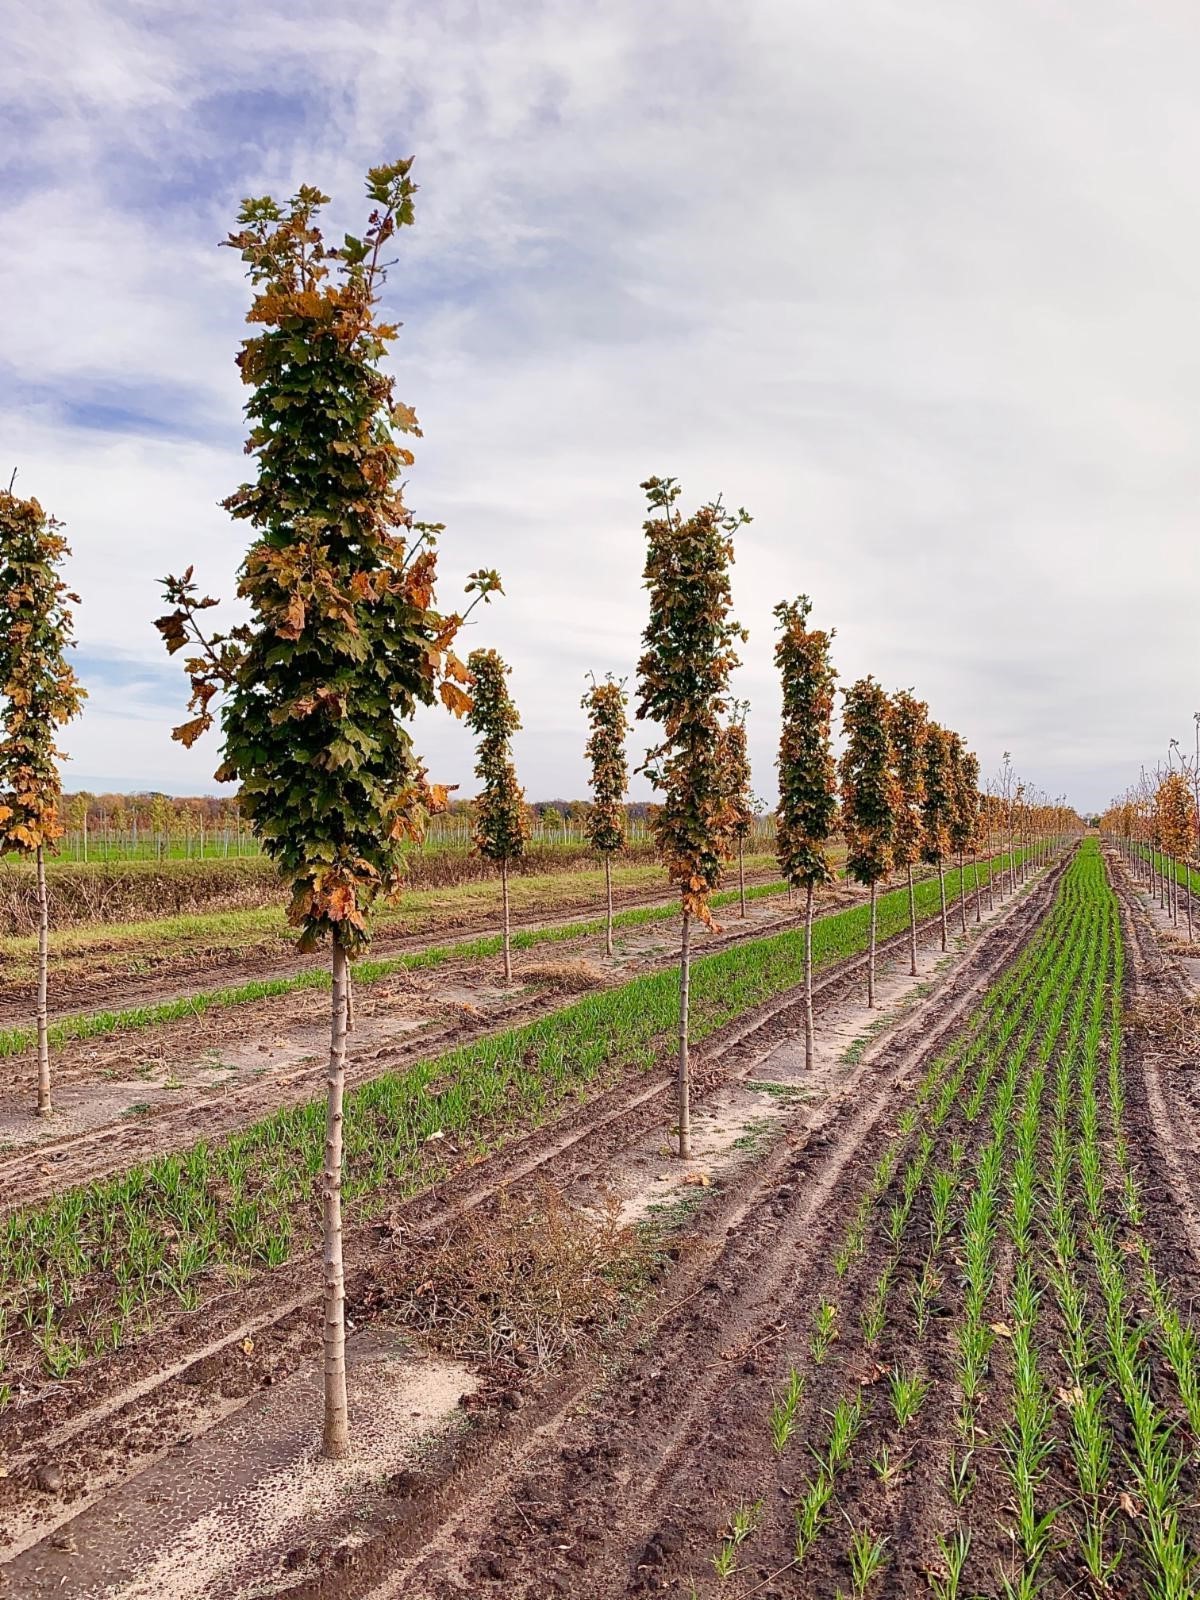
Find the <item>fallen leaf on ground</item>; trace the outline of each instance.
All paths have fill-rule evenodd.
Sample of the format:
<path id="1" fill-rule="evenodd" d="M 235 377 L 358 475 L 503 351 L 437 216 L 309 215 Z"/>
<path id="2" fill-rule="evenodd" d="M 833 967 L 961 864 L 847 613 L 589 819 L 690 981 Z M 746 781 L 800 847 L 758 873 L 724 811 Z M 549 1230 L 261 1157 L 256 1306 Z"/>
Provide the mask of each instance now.
<path id="1" fill-rule="evenodd" d="M 248 1337 L 242 1341 L 241 1349 L 248 1355 L 252 1354 L 254 1350 L 254 1340 Z"/>
<path id="2" fill-rule="evenodd" d="M 997 1335 L 1004 1338 L 1012 1338 L 1012 1329 L 1005 1322 L 994 1322 L 990 1324 L 991 1330 Z"/>
<path id="3" fill-rule="evenodd" d="M 684 1186 L 703 1187 L 711 1187 L 711 1179 L 707 1174 L 695 1172 L 687 1174 L 683 1180 Z"/>

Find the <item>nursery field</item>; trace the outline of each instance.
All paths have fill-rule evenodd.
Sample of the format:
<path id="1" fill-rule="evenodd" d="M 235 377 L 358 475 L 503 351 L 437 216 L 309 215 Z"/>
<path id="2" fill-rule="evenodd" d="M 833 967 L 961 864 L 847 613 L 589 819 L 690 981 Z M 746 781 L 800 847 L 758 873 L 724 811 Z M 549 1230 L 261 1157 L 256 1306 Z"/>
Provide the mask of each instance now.
<path id="1" fill-rule="evenodd" d="M 862 1005 L 865 906 L 829 907 L 815 925 L 818 1058 L 804 1068 L 795 927 L 757 922 L 698 957 L 693 970 L 697 1140 L 690 1164 L 669 1162 L 669 1052 L 677 975 L 666 959 L 530 1018 L 365 1076 L 349 1094 L 346 1162 L 352 1419 L 368 1447 L 332 1469 L 313 1454 L 311 1347 L 321 1314 L 312 1269 L 323 1118 L 306 1098 L 228 1132 L 24 1200 L 14 1167 L 0 1259 L 5 1374 L 0 1394 L 0 1514 L 10 1593 L 350 1596 L 578 1595 L 667 1592 L 708 1597 L 1194 1595 L 1199 1547 L 1200 1352 L 1190 1310 L 1200 1285 L 1195 995 L 1167 919 L 1121 860 L 1091 837 L 968 899 L 941 953 L 935 882 L 919 884 L 920 976 L 909 977 L 904 891 L 880 897 L 880 1009 Z"/>
<path id="2" fill-rule="evenodd" d="M 0 1293 L 5 1371 L 0 1382 L 0 1511 L 11 1568 L 36 1594 L 45 1562 L 61 1582 L 59 1533 L 187 1443 L 219 1433 L 225 1418 L 306 1371 L 318 1301 L 311 1265 L 323 1128 L 320 1060 L 313 1054 L 289 1074 L 270 1072 L 194 1099 L 185 1084 L 165 1110 L 71 1131 L 5 1154 Z M 396 1276 L 398 1239 L 428 1239 L 411 1257 L 421 1262 L 457 1216 L 494 1209 L 517 1175 L 545 1174 L 535 1203 L 559 1217 L 566 1257 L 602 1268 L 604 1316 L 594 1305 L 539 1357 L 487 1339 L 464 1366 L 476 1403 L 481 1438 L 523 1401 L 523 1384 L 558 1381 L 560 1356 L 599 1351 L 606 1335 L 668 1284 L 678 1250 L 669 1218 L 608 1219 L 598 1244 L 591 1209 L 562 1196 L 574 1165 L 602 1180 L 610 1159 L 646 1146 L 654 1164 L 670 1117 L 665 1072 L 678 997 L 677 947 L 661 918 L 637 916 L 621 931 L 611 968 L 600 981 L 518 981 L 493 1012 L 396 1044 L 395 1014 L 370 1015 L 371 972 L 360 973 L 355 1053 L 347 1112 L 347 1233 L 354 1319 L 403 1337 L 406 1361 L 421 1364 L 443 1345 L 438 1316 L 411 1302 L 412 1274 Z M 761 893 L 702 945 L 694 968 L 693 1039 L 700 1048 L 696 1092 L 703 1097 L 742 1077 L 765 1046 L 795 1039 L 800 931 L 782 893 Z M 868 908 L 848 890 L 835 890 L 813 926 L 818 1012 L 842 1020 L 817 1079 L 786 1093 L 754 1092 L 771 1117 L 819 1099 L 865 1044 L 845 1035 L 859 1017 Z M 910 981 L 910 1000 L 939 985 L 977 939 L 984 944 L 1044 893 L 1045 876 L 1021 859 L 1032 884 L 1005 900 L 1014 883 L 1005 857 L 967 873 L 967 904 L 956 905 L 957 873 L 946 877 L 956 941 L 940 955 L 937 878 L 918 882 L 922 978 Z M 879 897 L 881 967 L 907 968 L 908 895 L 902 887 Z M 710 1193 L 683 1168 L 661 1184 L 686 1222 L 691 1196 Z M 753 1117 L 730 1146 L 739 1162 L 758 1149 Z M 79 1073 L 81 1098 L 120 1086 Z M 439 1417 L 435 1436 L 447 1447 L 457 1436 L 455 1418 Z M 57 1051 L 60 1072 L 85 1040 Z M 129 1025 L 111 1048 L 130 1049 Z"/>

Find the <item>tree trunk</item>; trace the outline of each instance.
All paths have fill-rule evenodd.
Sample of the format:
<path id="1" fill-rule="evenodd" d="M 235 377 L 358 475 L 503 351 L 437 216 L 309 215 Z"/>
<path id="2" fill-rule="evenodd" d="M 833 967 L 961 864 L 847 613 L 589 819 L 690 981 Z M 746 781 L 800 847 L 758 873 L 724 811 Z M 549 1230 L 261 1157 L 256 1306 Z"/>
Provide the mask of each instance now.
<path id="1" fill-rule="evenodd" d="M 86 808 L 83 815 L 82 842 L 84 863 L 88 863 L 88 817 Z"/>
<path id="2" fill-rule="evenodd" d="M 981 896 L 981 891 L 978 854 L 974 846 L 971 853 L 975 915 L 975 923 L 980 924 L 982 919 Z"/>
<path id="3" fill-rule="evenodd" d="M 965 871 L 965 859 L 964 852 L 960 849 L 958 853 L 958 857 L 960 880 L 960 893 L 959 897 L 961 929 L 963 933 L 967 933 L 967 885 Z"/>
<path id="4" fill-rule="evenodd" d="M 1190 864 L 1185 861 L 1184 869 L 1187 880 L 1185 899 L 1187 918 L 1187 930 L 1189 946 L 1193 941 L 1193 925 L 1191 879 L 1191 871 Z"/>
<path id="5" fill-rule="evenodd" d="M 948 944 L 948 926 L 944 863 L 939 860 L 938 867 L 940 890 L 941 938 L 941 951 L 946 952 Z"/>
<path id="6" fill-rule="evenodd" d="M 611 852 L 606 851 L 604 855 L 606 898 L 606 955 L 612 957 L 614 953 L 613 928 L 613 897 L 611 873 Z"/>
<path id="7" fill-rule="evenodd" d="M 873 880 L 870 886 L 870 924 L 868 966 L 868 981 L 867 992 L 869 1009 L 874 1007 L 877 912 L 877 882 Z"/>
<path id="8" fill-rule="evenodd" d="M 806 889 L 804 956 L 805 1032 L 805 1057 L 806 1069 L 811 1070 L 814 1063 L 814 1027 L 812 993 L 812 933 L 814 886 L 810 881 Z"/>
<path id="9" fill-rule="evenodd" d="M 744 840 L 739 836 L 738 843 L 738 872 L 740 909 L 739 914 L 740 918 L 745 919 L 746 915 L 746 897 L 744 867 Z"/>
<path id="10" fill-rule="evenodd" d="M 348 963 L 345 977 L 346 993 L 346 1030 L 348 1034 L 354 1032 L 355 1022 L 355 1007 L 352 974 Z"/>
<path id="11" fill-rule="evenodd" d="M 43 846 L 38 845 L 36 852 L 38 923 L 37 1035 L 38 1070 L 37 1115 L 48 1118 L 52 1112 L 47 1011 L 48 965 L 48 904 Z"/>
<path id="12" fill-rule="evenodd" d="M 502 943 L 503 949 L 504 982 L 506 986 L 512 984 L 512 972 L 510 930 L 510 910 L 507 857 L 501 860 L 503 919 Z"/>
<path id="13" fill-rule="evenodd" d="M 917 956 L 917 922 L 915 900 L 915 892 L 912 865 L 910 861 L 907 865 L 907 881 L 910 917 L 909 924 L 910 974 L 914 977 L 918 975 Z"/>
<path id="14" fill-rule="evenodd" d="M 327 1082 L 326 1126 L 322 1193 L 323 1215 L 324 1311 L 324 1400 L 323 1455 L 330 1459 L 340 1459 L 349 1452 L 345 1351 L 345 1307 L 341 1204 L 343 1113 L 346 1055 L 347 999 L 347 958 L 345 950 L 335 939 L 332 956 L 332 993 L 330 1061 Z"/>
<path id="15" fill-rule="evenodd" d="M 678 1152 L 680 1159 L 689 1159 L 691 1154 L 690 1134 L 689 1065 L 690 935 L 690 915 L 685 909 L 682 915 L 680 962 L 680 993 L 677 1097 L 678 1101 Z"/>
<path id="16" fill-rule="evenodd" d="M 1009 837 L 1009 866 L 1010 892 L 1015 894 L 1017 886 L 1016 867 L 1016 857 L 1015 834 L 1010 830 Z"/>

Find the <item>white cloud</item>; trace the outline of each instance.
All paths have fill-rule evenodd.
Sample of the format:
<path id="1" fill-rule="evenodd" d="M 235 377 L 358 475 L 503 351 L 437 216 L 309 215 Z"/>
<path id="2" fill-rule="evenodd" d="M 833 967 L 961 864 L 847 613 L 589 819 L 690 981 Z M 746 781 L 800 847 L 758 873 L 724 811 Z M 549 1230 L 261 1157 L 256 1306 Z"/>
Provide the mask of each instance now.
<path id="1" fill-rule="evenodd" d="M 242 194 L 314 180 L 335 195 L 331 226 L 356 223 L 364 168 L 397 152 L 415 153 L 422 194 L 389 294 L 406 326 L 396 353 L 400 390 L 426 426 L 409 497 L 423 514 L 445 519 L 447 590 L 479 563 L 501 567 L 510 597 L 483 615 L 478 632 L 510 656 L 527 729 L 517 751 L 531 794 L 582 790 L 582 670 L 632 672 L 642 623 L 640 478 L 673 472 L 694 500 L 719 490 L 754 513 L 735 572 L 738 613 L 753 632 L 744 670 L 759 788 L 768 792 L 774 732 L 770 606 L 803 588 L 837 636 L 839 669 L 915 687 L 994 764 L 1005 747 L 1040 785 L 1094 805 L 1186 725 L 1197 690 L 1189 647 L 1198 597 L 1192 523 L 1200 483 L 1191 423 L 1200 408 L 1199 225 L 1192 200 L 1200 118 L 1192 80 L 1200 23 L 1191 8 L 1062 7 L 1021 0 L 716 4 L 390 7 L 364 18 L 344 4 L 241 7 L 214 26 L 211 7 L 72 4 L 26 12 L 18 23 L 8 116 L 19 120 L 8 236 L 24 243 L 0 261 L 8 400 L 0 397 L 0 433 L 25 485 L 71 524 L 85 647 L 154 658 L 155 577 L 194 558 L 207 585 L 229 593 L 240 539 L 215 505 L 243 476 L 234 355 L 246 299 L 236 258 L 216 249 Z M 207 775 L 214 762 L 169 746 L 170 709 L 149 693 L 134 733 L 113 688 L 101 684 L 70 745 L 87 771 Z M 444 718 L 422 717 L 419 736 L 437 772 L 470 785 L 469 741 Z M 183 437 L 110 418 L 111 433 L 84 426 L 90 405 L 133 406 L 139 395 Z"/>

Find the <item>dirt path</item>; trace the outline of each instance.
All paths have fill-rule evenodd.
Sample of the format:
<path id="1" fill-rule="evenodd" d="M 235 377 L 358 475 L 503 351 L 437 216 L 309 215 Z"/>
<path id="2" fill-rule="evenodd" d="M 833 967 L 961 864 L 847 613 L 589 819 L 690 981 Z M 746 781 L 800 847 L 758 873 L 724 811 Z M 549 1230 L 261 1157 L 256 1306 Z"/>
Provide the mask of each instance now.
<path id="1" fill-rule="evenodd" d="M 414 1498 L 365 1500 L 349 1555 L 343 1538 L 285 1550 L 268 1540 L 257 1553 L 258 1581 L 289 1567 L 305 1592 L 370 1588 L 375 1574 L 403 1570 L 407 1594 L 478 1593 L 481 1579 L 505 1579 L 499 1593 L 580 1594 L 577 1560 L 586 1556 L 588 1594 L 605 1592 L 591 1575 L 623 1572 L 649 1494 L 686 1492 L 703 1503 L 721 1474 L 721 1451 L 705 1441 L 706 1398 L 733 1381 L 737 1395 L 764 1389 L 755 1351 L 772 1346 L 782 1322 L 807 1315 L 815 1275 L 829 1268 L 823 1241 L 844 1213 L 845 1198 L 921 1059 L 945 1036 L 1035 925 L 1052 887 L 1043 879 L 967 937 L 968 955 L 942 965 L 926 939 L 918 984 L 901 975 L 905 940 L 898 939 L 880 966 L 900 1030 L 884 1036 L 857 996 L 861 958 L 832 971 L 818 984 L 825 1053 L 807 1082 L 795 1048 L 801 1020 L 794 993 L 741 1019 L 704 1045 L 697 1062 L 698 1163 L 724 1175 L 695 1219 L 660 1305 L 642 1315 L 646 1346 L 590 1399 L 604 1372 L 588 1363 L 542 1385 L 506 1388 L 481 1415 L 469 1453 L 457 1452 Z M 132 1473 L 160 1471 L 187 1483 L 193 1445 L 268 1388 L 282 1392 L 307 1365 L 318 1327 L 311 1263 L 304 1259 L 167 1325 L 128 1352 L 106 1360 L 11 1412 L 2 1438 L 8 1475 L 0 1484 L 9 1548 L 27 1550 L 8 1569 L 25 1593 L 136 1594 L 120 1577 L 144 1533 L 145 1555 L 169 1533 L 157 1513 L 144 1512 L 136 1528 L 113 1521 Z M 670 1120 L 669 1075 L 618 1086 L 350 1237 L 351 1316 L 375 1323 L 385 1314 L 405 1243 L 446 1227 L 449 1218 L 538 1173 L 548 1173 L 581 1204 L 616 1185 L 635 1214 L 683 1179 L 662 1172 L 661 1148 Z M 171 1591 L 201 1595 L 249 1592 L 226 1565 L 209 1586 Z M 533 1518 L 519 1560 L 511 1554 L 512 1525 Z M 536 1587 L 551 1572 L 558 1587 Z"/>

